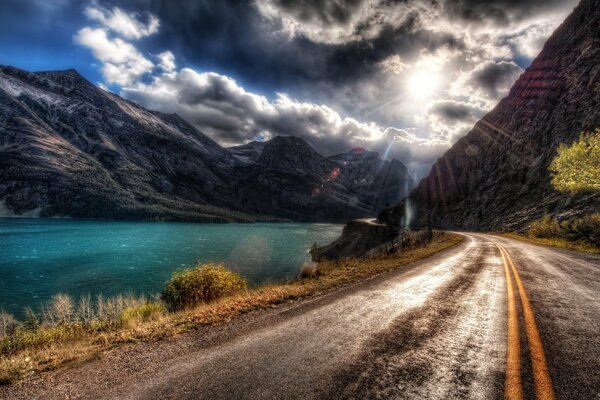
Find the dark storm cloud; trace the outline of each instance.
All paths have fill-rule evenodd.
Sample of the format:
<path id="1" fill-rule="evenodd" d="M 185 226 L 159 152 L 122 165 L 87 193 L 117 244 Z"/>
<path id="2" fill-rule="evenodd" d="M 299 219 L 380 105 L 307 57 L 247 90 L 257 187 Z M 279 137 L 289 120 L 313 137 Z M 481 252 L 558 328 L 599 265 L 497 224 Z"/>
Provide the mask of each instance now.
<path id="1" fill-rule="evenodd" d="M 554 0 L 528 0 L 524 1 L 514 0 L 492 0 L 488 1 L 472 0 L 446 0 L 444 3 L 444 11 L 451 15 L 464 19 L 466 21 L 478 23 L 485 23 L 491 21 L 500 25 L 505 25 L 512 21 L 516 21 L 536 15 L 542 15 L 570 5 L 573 7 L 578 3 L 576 1 Z"/>
<path id="2" fill-rule="evenodd" d="M 440 117 L 445 121 L 451 123 L 455 121 L 469 121 L 479 117 L 482 112 L 481 109 L 467 103 L 449 100 L 442 100 L 431 103 L 427 110 L 427 113 L 436 115 Z"/>
<path id="3" fill-rule="evenodd" d="M 471 84 L 484 90 L 490 97 L 495 99 L 499 97 L 499 93 L 505 94 L 508 87 L 510 87 L 517 77 L 522 71 L 515 63 L 511 62 L 502 61 L 497 63 L 492 62 L 484 65 L 473 73 Z"/>
<path id="4" fill-rule="evenodd" d="M 272 5 L 286 11 L 293 15 L 299 20 L 305 22 L 310 22 L 316 20 L 326 24 L 331 24 L 346 25 L 351 21 L 354 16 L 367 2 L 366 0 L 305 0 L 301 1 L 293 0 L 273 0 Z"/>

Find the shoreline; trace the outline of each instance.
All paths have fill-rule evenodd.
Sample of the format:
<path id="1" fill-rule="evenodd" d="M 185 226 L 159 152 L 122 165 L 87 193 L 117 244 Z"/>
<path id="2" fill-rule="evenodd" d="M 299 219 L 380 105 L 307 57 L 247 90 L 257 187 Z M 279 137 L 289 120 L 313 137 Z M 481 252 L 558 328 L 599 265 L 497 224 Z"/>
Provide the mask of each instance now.
<path id="1" fill-rule="evenodd" d="M 87 331 L 75 325 L 69 327 L 69 333 L 63 336 L 53 328 L 42 328 L 41 331 L 51 331 L 44 340 L 27 342 L 21 347 L 2 346 L 2 353 L 0 357 L 0 383 L 10 384 L 30 375 L 85 361 L 98 356 L 108 350 L 114 349 L 126 343 L 131 343 L 161 340 L 202 327 L 221 325 L 250 312 L 263 309 L 274 308 L 281 304 L 327 292 L 348 284 L 358 282 L 413 263 L 458 245 L 465 240 L 464 236 L 451 233 L 444 233 L 425 246 L 409 249 L 401 253 L 362 261 L 351 259 L 343 260 L 338 263 L 332 262 L 321 262 L 322 275 L 311 278 L 297 279 L 288 283 L 270 284 L 248 290 L 182 311 L 162 315 L 155 320 L 105 331 Z M 0 345 L 7 340 L 1 338 Z"/>

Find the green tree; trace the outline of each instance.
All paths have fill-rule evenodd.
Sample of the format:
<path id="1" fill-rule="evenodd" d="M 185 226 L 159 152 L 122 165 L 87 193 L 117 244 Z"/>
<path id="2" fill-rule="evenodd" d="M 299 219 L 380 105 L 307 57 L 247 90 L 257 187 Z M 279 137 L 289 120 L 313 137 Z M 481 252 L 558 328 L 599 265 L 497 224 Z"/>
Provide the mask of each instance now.
<path id="1" fill-rule="evenodd" d="M 600 191 L 600 127 L 595 132 L 582 134 L 578 141 L 569 146 L 562 144 L 558 149 L 558 153 L 548 168 L 552 174 L 552 183 L 557 190 L 573 192 L 586 191 Z"/>

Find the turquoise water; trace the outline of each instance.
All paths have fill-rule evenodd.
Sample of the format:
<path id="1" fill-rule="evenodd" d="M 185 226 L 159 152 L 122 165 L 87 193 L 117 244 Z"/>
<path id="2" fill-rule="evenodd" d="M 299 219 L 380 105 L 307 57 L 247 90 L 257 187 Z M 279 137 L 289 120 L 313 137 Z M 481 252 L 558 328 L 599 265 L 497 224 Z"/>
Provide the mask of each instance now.
<path id="1" fill-rule="evenodd" d="M 62 292 L 77 296 L 87 293 L 109 295 L 130 292 L 136 294 L 154 294 L 160 292 L 173 271 L 196 262 L 218 261 L 239 272 L 254 285 L 271 281 L 280 281 L 296 277 L 302 264 L 309 259 L 308 251 L 314 242 L 321 245 L 332 241 L 340 235 L 342 226 L 327 224 L 212 224 L 96 221 L 52 219 L 32 219 L 0 218 L 0 308 L 20 316 L 25 305 L 37 308 L 55 293 Z"/>

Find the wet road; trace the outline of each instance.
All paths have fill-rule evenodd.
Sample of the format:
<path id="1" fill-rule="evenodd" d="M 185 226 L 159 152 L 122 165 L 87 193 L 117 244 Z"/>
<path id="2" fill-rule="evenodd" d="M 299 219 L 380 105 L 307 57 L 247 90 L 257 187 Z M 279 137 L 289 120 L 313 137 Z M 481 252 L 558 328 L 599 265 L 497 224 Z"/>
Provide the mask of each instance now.
<path id="1" fill-rule="evenodd" d="M 55 373 L 50 380 L 26 382 L 5 393 L 17 397 L 104 397 L 108 398 L 303 399 L 317 398 L 356 399 L 374 398 L 387 399 L 484 399 L 515 398 L 600 399 L 600 257 L 546 248 L 497 236 L 469 233 L 464 244 L 407 267 L 334 292 L 235 323 L 233 329 L 214 334 L 211 340 L 188 339 L 187 347 L 162 344 L 150 346 L 143 355 L 138 351 L 127 361 L 111 358 L 90 363 L 81 368 Z"/>

